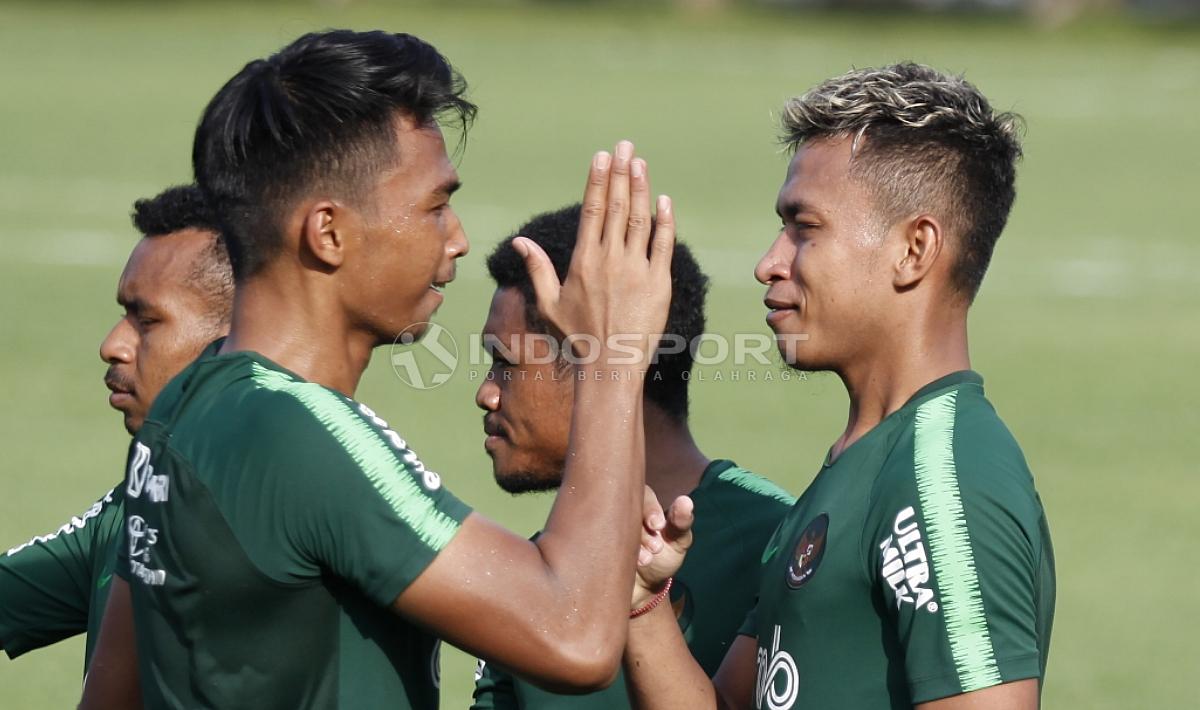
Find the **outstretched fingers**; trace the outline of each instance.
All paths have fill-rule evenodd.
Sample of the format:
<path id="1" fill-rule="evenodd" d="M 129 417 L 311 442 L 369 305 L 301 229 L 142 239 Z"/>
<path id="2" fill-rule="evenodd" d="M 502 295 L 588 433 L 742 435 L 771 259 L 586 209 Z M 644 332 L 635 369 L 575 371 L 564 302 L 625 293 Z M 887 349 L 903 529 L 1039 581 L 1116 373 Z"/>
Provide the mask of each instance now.
<path id="1" fill-rule="evenodd" d="M 650 247 L 650 259 L 651 269 L 660 277 L 669 278 L 670 270 L 676 239 L 676 226 L 672 200 L 667 195 L 660 195 L 657 200 L 656 209 L 656 226 L 653 236 L 653 241 Z"/>
<path id="2" fill-rule="evenodd" d="M 572 265 L 585 262 L 589 253 L 600 245 L 604 230 L 607 211 L 610 172 L 612 165 L 612 157 L 606 150 L 595 153 L 590 167 L 582 203 L 580 220 L 575 252 L 572 261 Z"/>
<path id="3" fill-rule="evenodd" d="M 513 247 L 522 257 L 535 293 L 538 313 L 553 324 L 561 289 L 561 285 L 551 260 L 540 246 L 527 237 L 520 236 L 513 240 Z"/>
<path id="4" fill-rule="evenodd" d="M 619 254 L 625 252 L 631 205 L 630 178 L 631 167 L 634 157 L 634 146 L 631 142 L 623 140 L 617 144 L 612 163 L 607 195 L 607 212 L 604 224 L 603 242 L 607 251 L 611 254 Z"/>

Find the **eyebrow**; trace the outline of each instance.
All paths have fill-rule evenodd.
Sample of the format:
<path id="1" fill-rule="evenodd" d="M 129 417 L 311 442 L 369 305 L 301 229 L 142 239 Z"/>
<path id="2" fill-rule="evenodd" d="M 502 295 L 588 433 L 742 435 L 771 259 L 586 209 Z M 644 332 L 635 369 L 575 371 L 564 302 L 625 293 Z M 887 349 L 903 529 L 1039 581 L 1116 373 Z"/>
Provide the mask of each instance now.
<path id="1" fill-rule="evenodd" d="M 436 188 L 435 192 L 438 194 L 444 194 L 448 196 L 452 195 L 462 188 L 462 180 L 454 179 L 446 182 Z"/>
<path id="2" fill-rule="evenodd" d="M 807 212 L 818 212 L 816 209 L 801 200 L 789 200 L 782 203 L 777 203 L 776 210 L 776 214 L 781 218 L 785 220 L 789 219 L 800 213 Z"/>

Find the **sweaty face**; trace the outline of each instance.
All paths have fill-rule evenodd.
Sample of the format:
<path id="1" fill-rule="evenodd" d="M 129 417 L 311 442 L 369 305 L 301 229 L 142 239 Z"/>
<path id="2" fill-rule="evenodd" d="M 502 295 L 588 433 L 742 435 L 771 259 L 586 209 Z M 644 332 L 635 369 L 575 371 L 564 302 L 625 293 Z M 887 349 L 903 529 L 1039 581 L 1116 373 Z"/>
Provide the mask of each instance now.
<path id="1" fill-rule="evenodd" d="M 513 493 L 554 489 L 560 484 L 567 451 L 574 393 L 571 369 L 565 369 L 544 334 L 529 332 L 525 316 L 525 299 L 516 289 L 500 289 L 495 292 L 483 331 L 484 343 L 492 356 L 493 364 L 477 392 L 476 403 L 484 412 L 485 449 L 493 461 L 494 476 L 500 488 Z"/>
<path id="2" fill-rule="evenodd" d="M 193 266 L 215 236 L 210 232 L 194 229 L 188 229 L 166 235 L 144 238 L 135 247 L 120 278 L 116 300 L 125 311 L 101 344 L 100 356 L 109 365 L 104 380 L 111 392 L 109 404 L 124 414 L 125 427 L 132 435 L 140 428 L 155 398 L 164 385 L 199 355 L 203 348 L 226 331 L 214 311 L 218 308 L 189 283 Z"/>
<path id="3" fill-rule="evenodd" d="M 419 338 L 443 298 L 441 290 L 455 275 L 455 260 L 467 253 L 469 245 L 461 223 L 448 201 L 460 185 L 457 173 L 447 154 L 441 130 L 434 126 L 420 126 L 406 119 L 397 122 L 396 139 L 400 158 L 396 167 L 385 172 L 364 209 L 361 240 L 349 276 L 356 293 L 356 316 L 374 331 L 381 344 L 392 342 L 403 332 Z"/>
<path id="4" fill-rule="evenodd" d="M 755 269 L 756 279 L 768 286 L 764 302 L 768 309 L 767 322 L 774 332 L 786 364 L 804 370 L 842 370 L 854 358 L 869 352 L 873 336 L 895 301 L 887 261 L 880 249 L 888 229 L 881 225 L 867 189 L 851 177 L 851 139 L 819 141 L 801 146 L 790 163 L 787 177 L 777 197 L 777 211 L 783 222 L 782 230 Z"/>

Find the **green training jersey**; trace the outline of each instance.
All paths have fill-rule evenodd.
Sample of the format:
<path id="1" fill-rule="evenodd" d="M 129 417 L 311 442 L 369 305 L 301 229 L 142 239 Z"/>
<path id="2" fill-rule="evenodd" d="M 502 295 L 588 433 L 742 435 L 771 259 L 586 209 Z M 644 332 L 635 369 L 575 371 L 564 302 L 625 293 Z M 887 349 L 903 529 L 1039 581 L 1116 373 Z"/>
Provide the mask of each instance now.
<path id="1" fill-rule="evenodd" d="M 764 551 L 759 601 L 742 632 L 757 637 L 757 680 L 753 707 L 774 710 L 793 708 L 902 708 L 1015 680 L 1044 677 L 1055 599 L 1054 560 L 1043 508 L 1020 448 L 984 396 L 982 378 L 972 372 L 958 372 L 931 383 L 821 470 L 796 504 Z"/>
<path id="2" fill-rule="evenodd" d="M 162 391 L 131 447 L 126 482 L 126 523 L 116 569 L 131 585 L 144 701 L 147 708 L 436 708 L 438 703 L 438 642 L 431 634 L 390 610 L 395 599 L 454 537 L 470 509 L 443 489 L 439 475 L 423 466 L 406 442 L 370 409 L 335 391 L 307 381 L 252 352 L 218 354 L 219 340 Z"/>
<path id="3" fill-rule="evenodd" d="M 795 499 L 768 480 L 736 466 L 729 460 L 715 460 L 706 468 L 696 489 L 690 494 L 695 504 L 694 543 L 672 585 L 671 602 L 690 650 L 710 676 L 715 673 L 739 629 L 758 592 L 759 554 Z M 474 710 L 506 710 L 520 708 L 528 710 L 629 708 L 623 674 L 608 689 L 588 695 L 555 695 L 484 661 L 477 662 Z"/>
<path id="4" fill-rule="evenodd" d="M 83 632 L 87 633 L 84 664 L 86 670 L 96 643 L 116 561 L 117 541 L 123 520 L 123 491 L 118 488 L 111 491 L 80 515 L 75 517 L 55 531 L 8 550 L 0 559 L 0 647 L 12 658 Z"/>

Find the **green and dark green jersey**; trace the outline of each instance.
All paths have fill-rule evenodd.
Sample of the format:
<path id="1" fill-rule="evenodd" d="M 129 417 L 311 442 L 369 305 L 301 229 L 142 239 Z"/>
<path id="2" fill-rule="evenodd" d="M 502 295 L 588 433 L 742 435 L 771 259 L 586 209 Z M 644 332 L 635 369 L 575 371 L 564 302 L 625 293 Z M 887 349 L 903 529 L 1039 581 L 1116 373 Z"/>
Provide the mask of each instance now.
<path id="1" fill-rule="evenodd" d="M 757 678 L 754 707 L 775 710 L 794 708 L 902 708 L 1015 680 L 1044 677 L 1055 601 L 1054 559 L 1043 509 L 1020 448 L 984 396 L 981 377 L 972 372 L 959 372 L 935 381 L 823 468 L 796 504 L 764 551 L 759 601 L 742 632 L 757 637 Z"/>
<path id="2" fill-rule="evenodd" d="M 49 534 L 36 537 L 0 556 L 0 647 L 12 658 L 83 632 L 87 633 L 84 667 L 88 666 L 97 639 L 116 561 L 117 543 L 123 520 L 124 491 L 118 488 L 108 493 L 83 513 Z"/>
<path id="3" fill-rule="evenodd" d="M 690 650 L 710 676 L 715 673 L 758 594 L 759 554 L 795 499 L 772 483 L 725 460 L 715 460 L 705 469 L 698 487 L 690 494 L 695 504 L 694 543 L 670 590 L 672 605 Z M 484 661 L 477 662 L 474 710 L 506 710 L 520 708 L 527 710 L 571 710 L 629 708 L 623 675 L 606 690 L 587 695 L 555 695 Z"/>
<path id="4" fill-rule="evenodd" d="M 147 708 L 435 708 L 438 703 L 438 642 L 430 633 L 396 615 L 389 607 L 456 534 L 470 509 L 443 489 L 439 475 L 424 467 L 407 443 L 370 409 L 333 390 L 309 382 L 252 352 L 217 353 L 219 341 L 164 389 L 131 447 L 126 482 L 126 522 L 116 569 L 131 585 L 144 701 Z"/>

